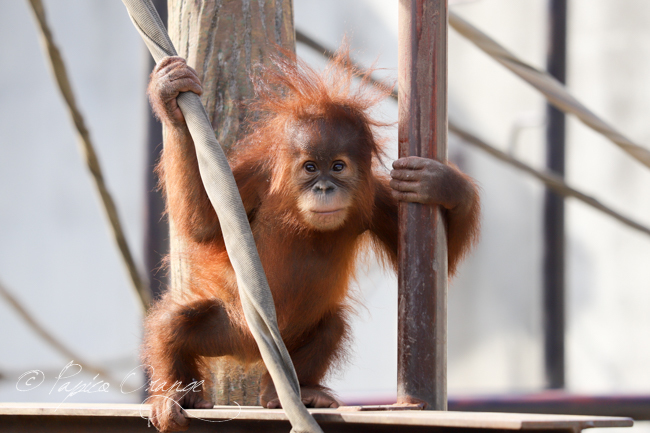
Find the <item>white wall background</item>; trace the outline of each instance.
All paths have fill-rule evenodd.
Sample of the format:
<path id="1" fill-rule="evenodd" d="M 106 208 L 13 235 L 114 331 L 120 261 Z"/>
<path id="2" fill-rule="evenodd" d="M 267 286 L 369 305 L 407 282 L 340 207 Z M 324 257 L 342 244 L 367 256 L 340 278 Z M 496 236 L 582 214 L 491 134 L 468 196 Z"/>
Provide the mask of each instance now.
<path id="1" fill-rule="evenodd" d="M 40 48 L 36 27 L 25 0 L 2 0 L 0 17 L 0 170 L 0 281 L 54 334 L 86 360 L 110 368 L 118 378 L 136 365 L 142 322 L 104 216 L 78 152 L 74 131 Z M 466 262 L 450 290 L 449 319 L 449 389 L 450 395 L 536 391 L 543 387 L 541 336 L 541 185 L 475 149 L 451 139 L 449 156 L 480 183 L 483 193 L 483 231 L 481 245 Z M 569 199 L 567 206 L 567 378 L 569 391 L 589 393 L 650 393 L 650 238 Z M 143 228 L 146 53 L 120 1 L 45 0 L 47 14 L 68 66 L 77 99 L 85 117 L 138 262 L 142 263 Z M 650 144 L 650 3 L 644 0 L 570 0 L 568 87 L 580 100 L 639 144 Z M 502 149 L 509 148 L 515 125 L 526 124 L 515 144 L 514 155 L 537 167 L 543 166 L 543 98 L 450 29 L 449 66 L 450 118 Z M 394 398 L 396 375 L 396 279 L 371 265 L 359 283 L 365 303 L 355 323 L 355 340 L 350 365 L 329 382 L 344 400 L 389 400 Z M 376 61 L 384 77 L 397 77 L 397 0 L 294 0 L 296 27 L 331 47 L 337 47 L 347 33 L 357 60 L 367 66 Z M 643 223 L 650 226 L 650 172 L 593 132 L 572 119 L 568 123 L 568 182 Z M 62 401 L 51 379 L 68 361 L 37 338 L 5 303 L 0 302 L 0 401 Z M 456 11 L 526 61 L 544 68 L 546 4 L 545 0 L 480 0 L 452 6 Z M 30 369 L 44 370 L 49 381 L 31 392 L 16 391 L 17 376 Z M 77 395 L 67 401 L 134 402 L 138 398 L 120 393 L 116 382 L 108 394 Z M 387 101 L 377 114 L 386 120 L 396 120 L 396 104 Z M 300 45 L 297 52 L 312 64 L 321 65 L 321 58 Z"/>

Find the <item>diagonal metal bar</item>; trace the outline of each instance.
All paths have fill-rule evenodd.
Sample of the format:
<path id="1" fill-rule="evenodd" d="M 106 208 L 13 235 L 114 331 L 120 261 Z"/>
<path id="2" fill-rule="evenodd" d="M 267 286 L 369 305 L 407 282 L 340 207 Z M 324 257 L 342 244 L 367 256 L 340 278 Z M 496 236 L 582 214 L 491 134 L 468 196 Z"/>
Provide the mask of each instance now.
<path id="1" fill-rule="evenodd" d="M 639 162 L 650 168 L 650 150 L 633 142 L 597 116 L 568 92 L 564 86 L 556 79 L 545 72 L 541 71 L 522 61 L 485 34 L 454 13 L 450 12 L 449 17 L 450 26 L 504 66 L 529 83 L 544 95 L 550 103 L 563 112 L 575 115 L 583 123 L 606 137 Z"/>
<path id="2" fill-rule="evenodd" d="M 500 160 L 538 179 L 551 189 L 562 196 L 575 198 L 631 227 L 644 233 L 650 236 L 650 228 L 634 221 L 628 218 L 606 206 L 596 199 L 568 186 L 561 177 L 552 173 L 544 172 L 539 171 L 501 151 L 461 128 L 450 122 L 448 130 L 460 138 L 465 142 L 486 152 Z"/>

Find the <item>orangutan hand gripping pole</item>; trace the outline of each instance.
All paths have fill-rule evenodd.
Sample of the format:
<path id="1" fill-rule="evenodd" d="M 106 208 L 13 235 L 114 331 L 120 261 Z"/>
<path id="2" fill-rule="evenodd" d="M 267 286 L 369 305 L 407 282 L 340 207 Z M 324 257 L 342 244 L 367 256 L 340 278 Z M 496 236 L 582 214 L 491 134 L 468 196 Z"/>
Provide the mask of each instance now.
<path id="1" fill-rule="evenodd" d="M 337 407 L 339 403 L 321 383 L 329 367 L 341 357 L 348 332 L 348 288 L 358 254 L 369 247 L 395 267 L 397 256 L 397 200 L 442 205 L 448 215 L 449 275 L 453 275 L 461 258 L 475 242 L 478 231 L 479 199 L 473 182 L 454 167 L 423 158 L 411 157 L 395 161 L 389 178 L 381 174 L 379 161 L 383 151 L 375 135 L 375 128 L 383 125 L 368 116 L 368 110 L 386 95 L 366 86 L 352 91 L 351 80 L 358 74 L 345 67 L 347 56 L 346 52 L 334 59 L 327 72 L 320 74 L 290 56 L 278 57 L 255 82 L 257 99 L 250 108 L 259 119 L 251 122 L 248 135 L 228 155 L 274 299 L 280 331 L 294 363 L 304 404 L 314 407 Z M 188 245 L 183 257 L 189 267 L 191 277 L 178 300 L 167 294 L 156 303 L 146 321 L 144 358 L 152 380 L 152 421 L 160 431 L 183 430 L 189 422 L 181 408 L 211 408 L 212 403 L 204 399 L 199 381 L 208 379 L 203 357 L 231 356 L 245 363 L 256 362 L 260 356 L 244 318 L 237 292 L 236 278 L 227 255 L 218 220 L 202 184 L 192 140 L 176 101 L 179 92 L 191 91 L 201 95 L 202 87 L 196 72 L 177 56 L 161 61 L 152 74 L 148 92 L 155 113 L 166 126 L 167 139 L 159 170 L 167 198 L 168 213 Z M 268 373 L 262 379 L 261 404 L 274 409 L 281 406 Z"/>

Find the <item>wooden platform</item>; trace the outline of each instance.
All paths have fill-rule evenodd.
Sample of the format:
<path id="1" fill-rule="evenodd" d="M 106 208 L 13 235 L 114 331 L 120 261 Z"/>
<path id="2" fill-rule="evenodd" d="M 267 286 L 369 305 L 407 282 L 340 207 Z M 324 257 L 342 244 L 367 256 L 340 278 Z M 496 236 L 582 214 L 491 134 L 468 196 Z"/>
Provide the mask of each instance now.
<path id="1" fill-rule="evenodd" d="M 419 411 L 356 411 L 329 409 L 309 409 L 325 432 L 444 432 L 461 433 L 475 431 L 506 432 L 516 430 L 540 432 L 558 432 L 563 431 L 577 433 L 586 428 L 599 427 L 628 427 L 634 425 L 630 418 L 559 415 Z M 153 427 L 148 428 L 147 417 L 149 413 L 149 405 L 99 404 L 54 404 L 0 403 L 0 431 L 4 432 L 121 432 L 156 432 Z M 290 425 L 283 411 L 266 409 L 259 407 L 241 407 L 224 406 L 209 410 L 187 410 L 193 418 L 189 432 L 290 432 Z"/>

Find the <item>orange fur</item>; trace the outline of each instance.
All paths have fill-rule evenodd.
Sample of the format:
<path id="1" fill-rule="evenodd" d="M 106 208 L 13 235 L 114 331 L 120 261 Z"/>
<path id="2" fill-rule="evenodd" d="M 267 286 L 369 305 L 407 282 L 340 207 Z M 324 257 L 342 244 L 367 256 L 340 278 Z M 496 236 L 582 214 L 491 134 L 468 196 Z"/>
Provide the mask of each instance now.
<path id="1" fill-rule="evenodd" d="M 397 202 L 392 198 L 388 180 L 373 169 L 384 152 L 373 130 L 381 124 L 369 117 L 367 110 L 387 95 L 387 89 L 379 90 L 367 85 L 368 76 L 350 70 L 347 51 L 337 57 L 324 74 L 319 74 L 288 53 L 276 58 L 273 67 L 265 69 L 255 83 L 258 99 L 250 105 L 257 120 L 250 122 L 249 132 L 230 154 L 229 158 L 274 299 L 280 331 L 294 362 L 301 386 L 328 394 L 321 382 L 331 364 L 344 355 L 343 345 L 348 333 L 348 287 L 354 275 L 356 261 L 363 248 L 373 248 L 388 263 L 395 265 L 397 254 Z M 188 381 L 207 378 L 201 363 L 202 356 L 232 356 L 246 362 L 257 361 L 259 354 L 245 322 L 239 301 L 235 276 L 227 255 L 217 219 L 200 180 L 194 147 L 186 127 L 165 119 L 165 109 L 150 90 L 152 105 L 167 127 L 167 141 L 159 170 L 168 198 L 168 211 L 187 247 L 183 258 L 189 266 L 191 279 L 185 283 L 182 302 L 164 295 L 146 320 L 145 359 L 152 369 L 152 379 Z M 301 188 L 292 177 L 292 168 L 296 163 L 289 130 L 296 125 L 336 138 L 349 130 L 355 145 L 344 149 L 354 168 L 354 176 L 342 187 L 354 202 L 342 227 L 327 231 L 318 231 L 304 222 L 297 205 Z M 478 217 L 477 210 L 458 219 L 450 215 L 450 267 L 452 274 L 459 259 L 473 242 Z M 262 401 L 267 402 L 274 393 L 269 377 L 264 377 Z M 356 89 L 353 85 L 353 78 L 361 78 L 361 83 Z M 325 142 L 321 151 L 329 151 Z"/>

